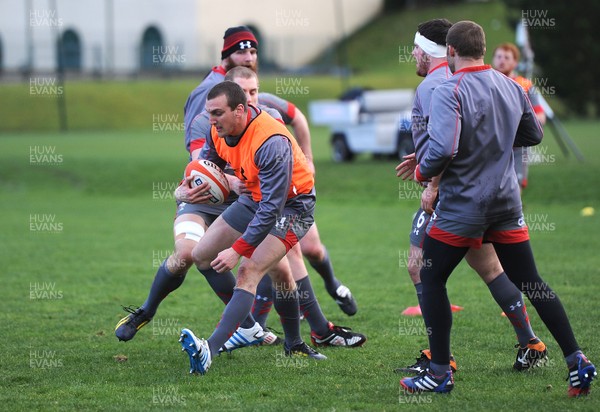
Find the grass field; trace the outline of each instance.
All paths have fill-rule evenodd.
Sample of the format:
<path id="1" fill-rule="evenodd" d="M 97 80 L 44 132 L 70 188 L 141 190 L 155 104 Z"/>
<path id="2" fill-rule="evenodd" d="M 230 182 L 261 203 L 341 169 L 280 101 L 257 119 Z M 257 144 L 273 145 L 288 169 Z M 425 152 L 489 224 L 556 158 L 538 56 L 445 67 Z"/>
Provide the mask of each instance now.
<path id="1" fill-rule="evenodd" d="M 112 329 L 123 314 L 119 305 L 142 304 L 158 264 L 170 251 L 173 209 L 170 194 L 186 162 L 179 133 L 117 132 L 76 132 L 65 134 L 4 134 L 0 140 L 1 257 L 4 267 L 2 278 L 0 410 L 398 410 L 418 406 L 438 410 L 512 410 L 523 408 L 554 410 L 600 410 L 598 387 L 586 400 L 566 398 L 566 371 L 559 348 L 531 308 L 532 326 L 550 348 L 550 365 L 522 375 L 512 371 L 515 338 L 511 327 L 477 277 L 462 264 L 449 281 L 450 300 L 466 309 L 454 316 L 453 351 L 459 363 L 455 390 L 448 396 L 404 397 L 392 370 L 411 361 L 426 343 L 422 318 L 405 318 L 399 313 L 417 300 L 405 269 L 410 221 L 418 204 L 416 188 L 397 181 L 393 169 L 396 163 L 362 156 L 350 165 L 330 162 L 325 129 L 315 129 L 313 137 L 316 155 L 318 199 L 317 221 L 339 277 L 352 289 L 359 303 L 359 313 L 348 319 L 327 295 L 317 274 L 311 277 L 325 313 L 332 321 L 364 333 L 370 338 L 362 349 L 323 349 L 329 360 L 322 362 L 289 362 L 276 347 L 246 349 L 215 359 L 207 376 L 188 376 L 188 362 L 177 341 L 179 329 L 189 327 L 206 338 L 220 317 L 222 306 L 199 273 L 192 269 L 184 285 L 164 302 L 155 319 L 129 343 L 117 342 Z M 549 133 L 543 146 L 544 162 L 531 168 L 530 187 L 524 193 L 525 213 L 535 225 L 531 238 L 540 271 L 560 295 L 584 351 L 600 364 L 600 346 L 596 327 L 600 321 L 598 235 L 600 229 L 599 216 L 582 217 L 579 210 L 588 205 L 600 210 L 598 122 L 580 122 L 567 122 L 566 126 L 587 157 L 583 164 L 562 156 Z M 309 340 L 309 328 L 303 323 L 303 336 Z M 277 329 L 276 317 L 268 322 Z"/>

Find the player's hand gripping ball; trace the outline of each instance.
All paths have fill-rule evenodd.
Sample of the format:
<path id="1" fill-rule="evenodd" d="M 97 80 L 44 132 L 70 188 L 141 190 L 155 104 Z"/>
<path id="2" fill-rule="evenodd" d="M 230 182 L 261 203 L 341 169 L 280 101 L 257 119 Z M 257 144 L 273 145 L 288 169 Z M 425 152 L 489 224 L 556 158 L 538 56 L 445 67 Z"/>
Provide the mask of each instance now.
<path id="1" fill-rule="evenodd" d="M 194 187 L 198 186 L 207 181 L 210 185 L 209 192 L 212 196 L 209 202 L 211 204 L 222 204 L 229 195 L 230 189 L 227 178 L 220 167 L 210 161 L 202 159 L 198 159 L 190 162 L 185 169 L 185 177 L 192 176 L 191 186 Z"/>

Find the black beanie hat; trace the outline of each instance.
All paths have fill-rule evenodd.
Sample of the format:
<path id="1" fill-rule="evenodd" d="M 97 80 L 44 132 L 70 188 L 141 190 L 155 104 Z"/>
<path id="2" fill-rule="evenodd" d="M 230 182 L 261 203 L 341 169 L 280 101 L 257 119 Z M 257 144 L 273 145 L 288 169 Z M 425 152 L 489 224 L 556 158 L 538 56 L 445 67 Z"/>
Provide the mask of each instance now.
<path id="1" fill-rule="evenodd" d="M 224 42 L 223 48 L 221 52 L 221 59 L 223 60 L 238 50 L 242 50 L 252 48 L 258 49 L 258 43 L 252 31 L 246 26 L 240 26 L 227 29 L 223 38 Z"/>

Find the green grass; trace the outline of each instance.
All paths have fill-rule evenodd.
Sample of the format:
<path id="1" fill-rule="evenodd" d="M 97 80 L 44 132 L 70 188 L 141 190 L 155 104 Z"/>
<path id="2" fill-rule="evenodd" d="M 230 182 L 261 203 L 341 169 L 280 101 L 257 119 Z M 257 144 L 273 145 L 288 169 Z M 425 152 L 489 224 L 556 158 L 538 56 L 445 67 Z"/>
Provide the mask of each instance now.
<path id="1" fill-rule="evenodd" d="M 531 309 L 533 327 L 549 347 L 552 362 L 549 367 L 522 374 L 512 372 L 514 333 L 482 283 L 462 264 L 447 285 L 452 302 L 466 307 L 454 317 L 453 350 L 460 364 L 454 392 L 449 396 L 400 397 L 398 378 L 391 370 L 412 361 L 418 350 L 427 345 L 420 318 L 403 318 L 399 312 L 417 301 L 401 255 L 407 248 L 410 223 L 418 201 L 402 192 L 393 170 L 396 163 L 361 156 L 352 164 L 335 164 L 330 161 L 326 129 L 314 129 L 313 140 L 316 157 L 318 194 L 317 221 L 339 277 L 354 291 L 360 308 L 356 317 L 346 318 L 326 293 L 320 280 L 311 270 L 314 286 L 326 315 L 335 323 L 352 327 L 370 338 L 362 349 L 323 349 L 329 360 L 322 362 L 285 363 L 278 348 L 254 348 L 217 358 L 206 377 L 188 376 L 188 358 L 180 352 L 176 331 L 189 326 L 206 338 L 221 315 L 222 305 L 194 269 L 183 286 L 163 303 L 154 323 L 146 326 L 132 342 L 118 343 L 112 332 L 122 314 L 120 304 L 142 304 L 156 270 L 155 262 L 172 248 L 173 201 L 160 199 L 178 179 L 186 162 L 179 133 L 117 132 L 82 132 L 63 134 L 5 134 L 0 141 L 1 258 L 3 262 L 0 369 L 0 400 L 3 410 L 400 410 L 409 402 L 421 402 L 436 410 L 513 410 L 522 404 L 549 410 L 599 410 L 597 391 L 586 399 L 566 399 L 566 371 L 558 346 Z M 539 269 L 561 297 L 583 349 L 591 359 L 600 362 L 600 346 L 595 328 L 600 320 L 597 237 L 600 227 L 598 215 L 583 218 L 579 213 L 584 206 L 600 207 L 596 176 L 600 173 L 600 144 L 596 138 L 597 122 L 570 122 L 565 125 L 587 157 L 584 164 L 563 157 L 550 135 L 544 141 L 553 162 L 531 167 L 530 186 L 523 195 L 527 214 L 553 222 L 552 229 L 533 231 L 532 241 Z M 56 164 L 30 162 L 31 148 L 54 151 Z M 40 231 L 32 230 L 32 216 L 55 220 Z M 309 328 L 302 324 L 303 336 L 308 340 Z M 271 316 L 269 324 L 277 328 L 276 317 Z M 125 363 L 114 360 L 119 355 L 127 357 Z"/>
<path id="2" fill-rule="evenodd" d="M 357 81 L 364 86 L 369 85 L 375 88 L 386 88 L 376 81 L 380 76 L 398 87 L 416 87 L 420 79 L 415 76 L 414 60 L 408 58 L 413 46 L 415 31 L 420 23 L 436 18 L 446 18 L 452 22 L 464 20 L 473 20 L 482 26 L 486 34 L 487 47 L 486 60 L 491 62 L 491 57 L 494 47 L 500 43 L 514 40 L 514 27 L 508 27 L 506 7 L 504 3 L 497 1 L 462 4 L 458 7 L 454 5 L 439 5 L 395 12 L 387 13 L 351 35 L 345 46 L 349 51 L 348 55 L 349 63 L 357 75 Z M 373 77 L 372 73 L 378 73 L 377 79 Z"/>

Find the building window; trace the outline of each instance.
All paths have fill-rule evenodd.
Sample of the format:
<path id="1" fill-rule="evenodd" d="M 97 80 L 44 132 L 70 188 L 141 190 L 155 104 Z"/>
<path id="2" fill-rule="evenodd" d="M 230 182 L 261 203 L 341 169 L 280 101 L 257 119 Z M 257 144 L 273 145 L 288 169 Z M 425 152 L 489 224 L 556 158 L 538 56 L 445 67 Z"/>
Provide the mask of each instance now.
<path id="1" fill-rule="evenodd" d="M 73 30 L 70 29 L 63 32 L 61 39 L 62 45 L 62 51 L 61 48 L 61 44 L 57 45 L 58 67 L 67 70 L 81 71 L 81 44 L 78 34 Z"/>
<path id="2" fill-rule="evenodd" d="M 161 32 L 155 27 L 150 27 L 145 30 L 142 38 L 140 64 L 142 70 L 155 69 L 160 67 L 163 42 Z"/>

